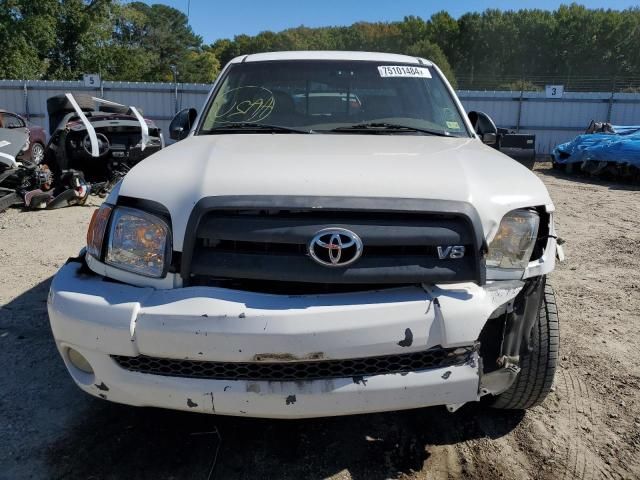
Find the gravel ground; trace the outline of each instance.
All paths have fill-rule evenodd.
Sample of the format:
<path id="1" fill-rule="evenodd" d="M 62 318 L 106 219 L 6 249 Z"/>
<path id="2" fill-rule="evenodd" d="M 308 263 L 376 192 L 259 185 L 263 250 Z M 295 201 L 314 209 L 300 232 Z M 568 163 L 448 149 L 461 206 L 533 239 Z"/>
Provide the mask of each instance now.
<path id="1" fill-rule="evenodd" d="M 85 479 L 207 479 L 215 460 L 214 478 L 325 478 L 346 479 L 427 478 L 583 479 L 640 477 L 640 367 L 634 352 L 640 342 L 640 187 L 560 175 L 543 164 L 536 171 L 549 188 L 558 210 L 557 221 L 568 258 L 552 276 L 561 317 L 561 362 L 553 392 L 543 405 L 524 413 L 494 411 L 470 404 L 451 415 L 442 407 L 394 413 L 302 421 L 273 421 L 229 418 L 120 406 L 89 397 L 75 387 L 65 371 L 50 334 L 45 303 L 50 278 L 68 257 L 75 255 L 82 245 L 92 206 L 37 212 L 11 210 L 0 215 L 0 306 L 0 478 Z"/>

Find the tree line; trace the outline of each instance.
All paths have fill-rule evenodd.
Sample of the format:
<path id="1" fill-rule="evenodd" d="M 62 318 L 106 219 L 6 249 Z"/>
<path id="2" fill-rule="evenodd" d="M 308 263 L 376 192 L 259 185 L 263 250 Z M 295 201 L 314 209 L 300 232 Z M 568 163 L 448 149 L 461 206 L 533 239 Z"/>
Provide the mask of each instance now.
<path id="1" fill-rule="evenodd" d="M 124 3 L 118 0 L 0 0 L 0 48 L 4 57 L 0 63 L 0 79 L 79 79 L 83 73 L 100 73 L 103 79 L 131 81 L 173 81 L 172 64 L 177 68 L 179 82 L 211 82 L 225 63 L 235 56 L 250 53 L 283 50 L 363 50 L 402 53 L 429 58 L 438 64 L 452 82 L 461 88 L 538 88 L 551 80 L 588 89 L 610 87 L 612 82 L 618 82 L 618 88 L 640 86 L 640 7 L 623 10 L 592 9 L 576 4 L 564 5 L 553 11 L 534 9 L 507 11 L 489 9 L 479 13 L 467 13 L 456 19 L 443 10 L 426 19 L 409 15 L 398 22 L 356 23 L 352 25 L 312 28 L 301 26 L 278 32 L 265 31 L 253 36 L 243 34 L 209 44 L 193 32 L 184 13 L 163 4 L 148 5 L 141 2 Z"/>

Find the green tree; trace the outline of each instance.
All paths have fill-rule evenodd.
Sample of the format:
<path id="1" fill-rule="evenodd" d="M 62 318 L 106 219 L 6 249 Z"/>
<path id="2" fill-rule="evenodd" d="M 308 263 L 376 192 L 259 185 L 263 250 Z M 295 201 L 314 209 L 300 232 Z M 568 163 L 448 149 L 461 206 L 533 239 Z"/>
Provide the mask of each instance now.
<path id="1" fill-rule="evenodd" d="M 539 88 L 551 79 L 575 88 L 608 90 L 615 79 L 619 88 L 633 89 L 639 87 L 640 67 L 640 7 L 620 11 L 607 9 L 590 9 L 577 4 L 564 5 L 553 11 L 539 9 L 510 11 L 490 9 L 480 13 L 466 13 L 456 20 L 444 11 L 434 14 L 426 21 L 416 16 L 408 16 L 399 22 L 357 22 L 350 26 L 311 28 L 300 26 L 277 32 L 265 31 L 253 36 L 242 34 L 207 45 L 192 30 L 185 15 L 171 6 L 119 0 L 0 0 L 0 41 L 3 47 L 0 78 L 78 79 L 82 73 L 98 72 L 106 79 L 140 81 L 172 81 L 171 65 L 177 65 L 180 82 L 211 82 L 228 61 L 239 55 L 275 50 L 365 50 L 404 53 L 429 58 L 439 65 L 449 79 L 467 88 L 489 88 L 518 85 L 524 81 L 528 88 Z"/>
<path id="2" fill-rule="evenodd" d="M 168 6 L 159 4 L 150 5 L 140 2 L 133 2 L 123 6 L 114 36 L 114 45 L 121 50 L 121 59 L 123 50 L 139 48 L 144 54 L 149 56 L 148 60 L 141 65 L 136 80 L 153 81 L 172 81 L 171 65 L 176 65 L 179 73 L 179 80 L 183 82 L 210 82 L 218 73 L 219 65 L 210 49 L 206 51 L 202 48 L 202 38 L 194 33 L 189 25 L 186 15 L 178 10 Z M 133 55 L 139 62 L 141 56 Z"/>
<path id="3" fill-rule="evenodd" d="M 45 0 L 37 2 L 26 0 L 0 0 L 0 45 L 2 45 L 3 58 L 0 64 L 0 78 L 14 79 L 19 78 L 44 78 L 47 68 L 46 53 L 54 46 L 56 21 L 57 1 L 53 0 Z"/>
<path id="4" fill-rule="evenodd" d="M 88 2 L 81 0 L 62 0 L 57 3 L 55 30 L 55 41 L 52 49 L 45 53 L 48 62 L 47 77 L 59 79 L 77 79 L 83 72 L 92 71 L 99 66 L 105 44 L 111 38 L 111 25 L 110 20 L 113 10 L 117 7 L 112 0 L 95 0 Z"/>
<path id="5" fill-rule="evenodd" d="M 432 42 L 439 46 L 453 67 L 457 58 L 457 47 L 459 39 L 459 24 L 450 14 L 445 11 L 441 11 L 431 16 L 425 27 L 425 36 Z"/>
<path id="6" fill-rule="evenodd" d="M 194 50 L 188 51 L 178 65 L 183 70 L 179 71 L 180 81 L 184 81 L 200 83 L 212 83 L 217 76 L 220 70 L 220 64 L 212 49 L 206 47 L 202 50 Z"/>

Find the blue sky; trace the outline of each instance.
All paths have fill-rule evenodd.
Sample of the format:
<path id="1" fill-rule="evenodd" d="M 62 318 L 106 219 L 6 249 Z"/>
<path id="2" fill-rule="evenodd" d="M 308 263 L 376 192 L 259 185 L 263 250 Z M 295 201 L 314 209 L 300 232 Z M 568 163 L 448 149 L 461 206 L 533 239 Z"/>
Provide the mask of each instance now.
<path id="1" fill-rule="evenodd" d="M 349 25 L 357 21 L 389 21 L 400 20 L 407 15 L 414 15 L 426 18 L 437 11 L 446 10 L 455 18 L 469 11 L 481 11 L 487 8 L 496 8 L 504 10 L 526 8 L 554 9 L 566 2 L 546 0 L 494 0 L 488 1 L 454 0 L 449 2 L 421 0 L 293 0 L 190 0 L 190 23 L 194 31 L 203 37 L 206 43 L 210 43 L 219 38 L 229 38 L 242 33 L 253 35 L 265 30 L 279 31 L 291 27 L 303 25 L 312 27 L 338 25 Z M 603 8 L 622 9 L 634 6 L 640 6 L 640 0 L 633 1 L 615 0 L 584 0 L 577 2 L 591 8 Z M 145 4 L 164 3 L 187 13 L 188 0 L 145 0 Z"/>

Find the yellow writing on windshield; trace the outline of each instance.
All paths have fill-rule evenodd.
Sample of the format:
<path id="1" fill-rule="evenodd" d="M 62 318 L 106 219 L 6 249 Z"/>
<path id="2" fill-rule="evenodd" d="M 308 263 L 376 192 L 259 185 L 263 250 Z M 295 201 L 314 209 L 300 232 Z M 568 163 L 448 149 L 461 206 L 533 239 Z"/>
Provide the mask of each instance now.
<path id="1" fill-rule="evenodd" d="M 217 113 L 214 119 L 214 123 L 253 122 L 258 122 L 268 117 L 272 112 L 275 106 L 275 99 L 272 92 L 266 88 L 254 86 L 246 86 L 230 90 L 225 95 L 225 102 L 221 111 Z"/>

